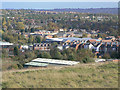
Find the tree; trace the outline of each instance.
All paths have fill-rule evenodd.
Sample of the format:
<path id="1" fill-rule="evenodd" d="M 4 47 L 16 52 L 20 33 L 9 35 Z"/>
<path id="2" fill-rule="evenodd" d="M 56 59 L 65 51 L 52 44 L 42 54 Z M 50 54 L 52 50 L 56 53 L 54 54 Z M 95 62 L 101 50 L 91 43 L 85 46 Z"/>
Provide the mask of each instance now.
<path id="1" fill-rule="evenodd" d="M 57 38 L 57 35 L 53 35 L 53 38 Z"/>
<path id="2" fill-rule="evenodd" d="M 32 27 L 30 32 L 34 32 L 36 30 L 33 28 Z"/>
<path id="3" fill-rule="evenodd" d="M 21 69 L 24 67 L 20 64 L 17 64 L 18 68 Z"/>
<path id="4" fill-rule="evenodd" d="M 50 54 L 53 59 L 62 59 L 63 58 L 61 53 L 60 52 L 57 48 L 52 49 L 50 50 Z"/>
<path id="5" fill-rule="evenodd" d="M 28 30 L 29 29 L 25 28 L 25 32 L 28 32 Z"/>
<path id="6" fill-rule="evenodd" d="M 53 42 L 51 45 L 51 46 L 55 46 L 59 44 L 57 42 Z"/>
<path id="7" fill-rule="evenodd" d="M 34 38 L 31 34 L 28 40 L 28 43 L 33 43 L 34 42 Z"/>
<path id="8" fill-rule="evenodd" d="M 8 26 L 7 30 L 11 30 L 12 29 L 11 24 L 11 23 L 8 19 L 7 22 L 7 28 Z"/>
<path id="9" fill-rule="evenodd" d="M 6 49 L 3 48 L 2 51 L 2 58 L 7 57 L 8 57 L 8 53 Z"/>
<path id="10" fill-rule="evenodd" d="M 6 21 L 5 16 L 2 21 L 2 24 L 3 26 L 6 25 Z"/>
<path id="11" fill-rule="evenodd" d="M 93 58 L 91 58 L 88 56 L 87 56 L 83 58 L 82 62 L 84 63 L 93 62 Z"/>
<path id="12" fill-rule="evenodd" d="M 95 60 L 91 59 L 95 56 L 92 52 L 92 50 L 86 49 L 79 49 L 81 50 L 77 50 L 77 54 L 78 52 L 77 56 L 78 54 L 77 60 L 83 62 L 84 63 L 93 62 Z"/>
<path id="13" fill-rule="evenodd" d="M 27 51 L 26 53 L 25 51 L 25 59 L 31 60 L 36 57 L 35 53 L 31 51 L 32 52 Z"/>
<path id="14" fill-rule="evenodd" d="M 76 60 L 76 58 L 74 54 L 70 54 L 68 57 L 68 60 L 74 60 L 72 61 Z"/>
<path id="15" fill-rule="evenodd" d="M 65 52 L 64 54 L 61 55 L 63 55 L 63 59 L 66 60 L 69 58 L 67 56 Z"/>
<path id="16" fill-rule="evenodd" d="M 18 47 L 14 47 L 14 55 L 17 56 L 19 55 L 19 51 Z"/>
<path id="17" fill-rule="evenodd" d="M 103 56 L 104 59 L 110 59 L 111 58 L 109 53 L 105 53 Z"/>
<path id="18" fill-rule="evenodd" d="M 51 30 L 58 29 L 58 28 L 57 24 L 53 23 L 54 22 L 49 22 L 48 24 L 49 30 Z"/>
<path id="19" fill-rule="evenodd" d="M 41 41 L 41 37 L 40 36 L 36 36 L 35 40 L 36 40 L 37 43 L 40 43 Z"/>
<path id="20" fill-rule="evenodd" d="M 87 34 L 85 32 L 82 36 L 83 38 L 87 37 Z"/>
<path id="21" fill-rule="evenodd" d="M 113 52 L 110 54 L 111 58 L 119 58 L 119 52 L 113 51 L 115 52 Z"/>
<path id="22" fill-rule="evenodd" d="M 43 52 L 41 53 L 36 57 L 41 58 L 51 58 L 50 53 L 46 52 Z"/>
<path id="23" fill-rule="evenodd" d="M 25 28 L 23 22 L 18 22 L 16 28 L 16 29 L 20 30 L 23 29 L 24 31 Z"/>

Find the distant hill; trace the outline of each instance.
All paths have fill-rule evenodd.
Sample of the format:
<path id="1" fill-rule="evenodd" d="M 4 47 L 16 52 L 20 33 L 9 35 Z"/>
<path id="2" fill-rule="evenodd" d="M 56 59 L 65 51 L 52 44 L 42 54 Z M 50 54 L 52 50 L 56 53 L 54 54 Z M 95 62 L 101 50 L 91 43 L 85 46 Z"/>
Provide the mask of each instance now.
<path id="1" fill-rule="evenodd" d="M 47 11 L 51 11 L 62 12 L 68 11 L 67 12 L 71 11 L 85 13 L 96 13 L 94 14 L 100 13 L 113 14 L 118 14 L 118 8 L 95 8 L 81 9 L 80 8 L 76 9 L 66 8 L 64 9 L 52 9 Z"/>
<path id="2" fill-rule="evenodd" d="M 54 11 L 72 11 L 84 13 L 101 13 L 114 14 L 118 14 L 118 8 L 91 8 L 89 9 L 54 9 Z"/>

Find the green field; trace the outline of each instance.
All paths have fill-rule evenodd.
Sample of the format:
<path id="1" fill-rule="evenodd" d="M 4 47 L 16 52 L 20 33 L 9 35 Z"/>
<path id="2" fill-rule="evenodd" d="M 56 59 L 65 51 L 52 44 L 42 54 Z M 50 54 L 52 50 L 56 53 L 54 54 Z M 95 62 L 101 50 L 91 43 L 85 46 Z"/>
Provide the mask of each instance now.
<path id="1" fill-rule="evenodd" d="M 54 68 L 55 67 L 49 68 L 38 69 L 29 70 L 29 69 L 25 71 L 26 70 L 12 71 L 7 71 L 3 72 L 3 81 L 2 87 L 5 88 L 117 88 L 118 86 L 118 64 L 116 63 L 111 62 L 107 62 L 105 63 L 99 63 L 85 64 L 81 64 L 74 66 L 65 67 L 59 68 L 60 67 Z"/>

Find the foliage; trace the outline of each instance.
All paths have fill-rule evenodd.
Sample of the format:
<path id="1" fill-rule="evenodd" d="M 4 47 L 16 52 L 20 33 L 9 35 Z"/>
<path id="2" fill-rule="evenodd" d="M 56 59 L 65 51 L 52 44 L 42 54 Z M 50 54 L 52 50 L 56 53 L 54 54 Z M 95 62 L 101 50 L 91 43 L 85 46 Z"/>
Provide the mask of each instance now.
<path id="1" fill-rule="evenodd" d="M 51 58 L 50 53 L 46 52 L 42 52 L 36 56 L 39 58 Z"/>
<path id="2" fill-rule="evenodd" d="M 34 43 L 35 38 L 31 35 L 30 36 L 28 40 L 28 43 Z"/>
<path id="3" fill-rule="evenodd" d="M 3 17 L 2 24 L 3 26 L 6 25 L 6 21 L 5 17 Z"/>
<path id="4" fill-rule="evenodd" d="M 23 43 L 27 43 L 27 39 L 26 38 L 25 39 L 23 35 L 19 35 L 15 33 L 13 33 L 10 31 L 6 32 L 5 31 L 2 35 L 2 39 L 8 42 L 15 43 L 19 43 L 19 44 Z"/>
<path id="5" fill-rule="evenodd" d="M 2 51 L 2 58 L 8 57 L 8 51 L 7 50 L 3 48 Z"/>
<path id="6" fill-rule="evenodd" d="M 94 58 L 95 55 L 93 54 L 91 50 L 86 49 L 82 49 L 77 51 L 74 49 L 69 48 L 62 51 L 60 51 L 56 48 L 52 48 L 54 49 L 51 49 L 50 54 L 52 58 L 57 59 L 63 59 L 77 61 L 84 62 L 82 63 L 94 62 L 93 58 Z"/>
<path id="7" fill-rule="evenodd" d="M 62 55 L 60 51 L 58 50 L 60 49 L 55 48 L 50 50 L 50 54 L 53 59 L 62 59 Z"/>
<path id="8" fill-rule="evenodd" d="M 112 52 L 110 55 L 111 58 L 120 58 L 120 53 L 119 55 L 120 52 Z"/>
<path id="9" fill-rule="evenodd" d="M 36 36 L 35 41 L 38 43 L 42 42 L 41 41 L 41 37 L 40 36 Z"/>
<path id="10" fill-rule="evenodd" d="M 88 37 L 87 36 L 87 34 L 85 32 L 82 36 L 82 38 Z"/>
<path id="11" fill-rule="evenodd" d="M 51 22 L 49 22 L 48 25 L 49 30 L 53 30 L 58 29 L 58 27 L 55 23 Z"/>
<path id="12" fill-rule="evenodd" d="M 104 59 L 110 59 L 111 58 L 109 53 L 105 53 L 103 56 Z"/>
<path id="13" fill-rule="evenodd" d="M 19 51 L 18 47 L 14 47 L 14 55 L 19 55 Z"/>
<path id="14" fill-rule="evenodd" d="M 102 34 L 97 36 L 100 37 L 104 38 L 108 35 L 112 35 L 117 36 L 118 34 L 117 26 L 118 24 L 118 20 L 117 15 L 105 14 L 99 14 L 79 13 L 78 11 L 78 14 L 72 13 L 64 13 L 66 12 L 54 14 L 53 13 L 47 14 L 40 12 L 42 11 L 37 12 L 33 10 L 23 10 L 19 9 L 21 10 L 3 10 L 3 14 L 2 21 L 3 30 L 8 31 L 12 31 L 10 30 L 16 31 L 20 31 L 22 30 L 24 35 L 24 32 L 34 32 L 35 30 L 39 30 L 43 29 L 48 30 L 60 30 L 58 29 L 63 28 L 65 30 L 72 28 L 73 29 L 81 29 L 83 28 L 87 30 L 88 31 L 94 30 L 98 30 L 103 33 Z M 17 37 L 13 38 L 12 36 L 13 34 L 9 36 L 6 34 L 4 34 L 6 38 L 3 38 L 3 40 L 11 42 L 17 42 L 21 44 L 22 43 L 29 43 L 35 42 L 33 41 L 31 42 L 29 39 L 29 41 L 26 39 L 25 38 L 21 40 L 16 40 L 18 39 Z M 103 20 L 98 20 L 97 17 L 103 17 Z M 86 17 L 88 16 L 91 18 L 80 18 L 82 17 Z M 106 31 L 110 32 L 107 35 L 106 33 L 105 35 Z M 86 34 L 83 34 L 83 37 L 86 37 Z M 93 19 L 93 17 L 94 15 L 95 19 Z M 56 35 L 53 36 L 56 37 Z M 15 12 L 17 13 L 12 13 Z M 107 18 L 104 18 L 105 17 Z"/>
<path id="15" fill-rule="evenodd" d="M 16 29 L 19 30 L 24 30 L 25 29 L 24 26 L 23 22 L 17 22 L 17 24 Z"/>

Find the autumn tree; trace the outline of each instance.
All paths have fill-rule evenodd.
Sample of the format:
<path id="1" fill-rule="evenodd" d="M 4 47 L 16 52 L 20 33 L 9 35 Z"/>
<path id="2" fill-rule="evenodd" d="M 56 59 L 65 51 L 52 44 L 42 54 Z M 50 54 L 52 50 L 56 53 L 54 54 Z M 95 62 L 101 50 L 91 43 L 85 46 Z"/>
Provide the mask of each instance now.
<path id="1" fill-rule="evenodd" d="M 58 29 L 58 28 L 57 24 L 53 23 L 54 22 L 49 22 L 48 24 L 49 30 L 51 30 Z"/>
<path id="2" fill-rule="evenodd" d="M 7 30 L 7 26 L 6 25 L 7 23 L 5 18 L 3 18 L 2 21 L 2 26 L 3 30 Z"/>
<path id="3" fill-rule="evenodd" d="M 6 25 L 6 21 L 5 16 L 2 20 L 2 24 L 3 26 Z"/>
<path id="4" fill-rule="evenodd" d="M 16 28 L 16 29 L 20 30 L 24 29 L 23 30 L 25 29 L 23 22 L 18 22 Z"/>

